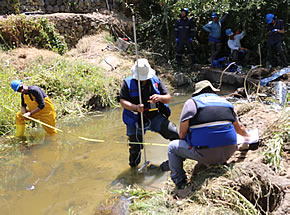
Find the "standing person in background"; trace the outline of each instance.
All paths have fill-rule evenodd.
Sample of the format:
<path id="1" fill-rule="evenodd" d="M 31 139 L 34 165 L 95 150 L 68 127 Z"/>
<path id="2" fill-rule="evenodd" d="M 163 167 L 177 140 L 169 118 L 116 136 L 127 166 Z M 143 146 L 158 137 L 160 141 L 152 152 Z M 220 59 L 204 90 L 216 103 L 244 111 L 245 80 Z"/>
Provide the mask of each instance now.
<path id="1" fill-rule="evenodd" d="M 199 162 L 195 165 L 202 166 L 200 165 L 206 166 L 218 164 L 224 164 L 234 153 L 237 149 L 237 137 L 236 133 L 246 137 L 249 137 L 247 130 L 239 120 L 235 112 L 231 103 L 225 99 L 215 94 L 219 90 L 213 87 L 209 81 L 204 80 L 197 83 L 191 99 L 189 99 L 185 102 L 180 119 L 180 129 L 179 133 L 180 139 L 176 140 L 170 142 L 168 149 L 169 166 L 171 171 L 170 175 L 172 180 L 176 185 L 178 189 L 184 189 L 187 179 L 186 174 L 183 168 L 183 161 L 188 158 Z"/>
<path id="2" fill-rule="evenodd" d="M 267 59 L 270 64 L 270 68 L 273 64 L 273 52 L 275 52 L 279 53 L 282 63 L 283 68 L 288 66 L 288 62 L 283 47 L 283 39 L 285 31 L 284 27 L 284 23 L 282 19 L 278 19 L 274 16 L 275 15 L 270 13 L 266 15 L 267 29 L 267 31 L 266 35 L 268 38 L 267 44 L 268 52 Z"/>
<path id="3" fill-rule="evenodd" d="M 226 34 L 229 38 L 227 43 L 229 48 L 231 49 L 232 61 L 237 63 L 237 65 L 241 67 L 242 66 L 246 67 L 248 62 L 250 53 L 248 49 L 241 46 L 241 44 L 240 40 L 243 39 L 246 34 L 245 30 L 243 29 L 244 30 L 240 33 L 235 35 L 234 34 L 231 29 L 226 29 Z"/>
<path id="4" fill-rule="evenodd" d="M 182 7 L 180 16 L 181 18 L 177 20 L 175 27 L 175 35 L 177 48 L 176 52 L 176 60 L 178 64 L 181 64 L 182 60 L 182 56 L 184 52 L 186 46 L 187 51 L 193 65 L 195 62 L 195 57 L 192 43 L 194 35 L 194 26 L 192 20 L 187 17 L 189 12 L 188 8 L 183 8 Z"/>
<path id="5" fill-rule="evenodd" d="M 11 83 L 11 88 L 16 92 L 21 93 L 21 111 L 16 113 L 16 136 L 19 137 L 24 136 L 25 130 L 25 120 L 29 120 L 26 116 L 34 118 L 40 121 L 53 127 L 55 127 L 56 121 L 56 115 L 55 111 L 54 106 L 49 98 L 45 93 L 40 87 L 36 86 L 25 85 L 21 80 L 13 80 Z M 49 136 L 55 135 L 58 132 L 54 129 L 43 125 L 43 127 Z"/>
<path id="6" fill-rule="evenodd" d="M 221 26 L 225 19 L 228 14 L 227 12 L 220 20 L 218 14 L 215 12 L 213 12 L 212 15 L 212 21 L 203 26 L 203 30 L 204 30 L 209 33 L 208 37 L 208 41 L 211 49 L 211 56 L 208 60 L 211 64 L 212 62 L 212 60 L 216 60 L 217 59 L 222 47 L 221 36 Z"/>
<path id="7" fill-rule="evenodd" d="M 156 76 L 155 71 L 151 67 L 147 59 L 138 59 L 138 60 L 131 69 L 132 75 L 126 78 L 121 86 L 120 95 L 120 101 L 121 105 L 124 109 L 123 114 L 123 121 L 126 125 L 127 129 L 127 135 L 129 139 L 129 142 L 143 143 L 142 137 L 141 114 L 143 114 L 144 128 L 144 133 L 148 130 L 159 133 L 165 138 L 171 140 L 178 139 L 179 137 L 178 132 L 174 124 L 169 121 L 168 118 L 171 112 L 166 104 L 170 103 L 171 97 L 162 81 Z M 129 165 L 132 167 L 137 167 L 141 160 L 141 149 L 143 149 L 143 144 L 129 144 Z M 142 104 L 139 103 L 138 74 L 139 74 L 141 89 Z"/>

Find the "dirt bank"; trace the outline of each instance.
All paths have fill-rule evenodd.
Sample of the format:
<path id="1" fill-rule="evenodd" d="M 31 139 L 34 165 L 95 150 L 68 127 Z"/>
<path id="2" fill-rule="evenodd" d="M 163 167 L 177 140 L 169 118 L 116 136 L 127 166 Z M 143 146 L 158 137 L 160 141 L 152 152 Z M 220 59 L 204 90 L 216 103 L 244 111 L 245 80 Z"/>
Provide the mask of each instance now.
<path id="1" fill-rule="evenodd" d="M 170 192 L 171 199 L 175 207 L 181 210 L 179 214 L 191 214 L 190 210 L 193 211 L 198 209 L 194 208 L 196 203 L 190 204 L 194 199 L 193 197 L 198 193 L 203 193 L 210 201 L 211 205 L 214 198 L 227 202 L 220 193 L 213 194 L 212 190 L 220 186 L 229 187 L 233 190 L 231 195 L 236 194 L 243 197 L 256 206 L 261 213 L 270 212 L 274 214 L 286 214 L 289 212 L 290 172 L 289 167 L 290 163 L 289 156 L 289 149 L 287 152 L 287 144 L 289 147 L 289 142 L 284 144 L 283 148 L 281 168 L 278 172 L 274 172 L 269 166 L 265 164 L 263 152 L 265 151 L 268 139 L 273 138 L 273 133 L 280 131 L 278 125 L 282 117 L 282 113 L 287 115 L 288 120 L 282 123 L 289 123 L 289 111 L 276 110 L 268 106 L 256 102 L 247 104 L 235 104 L 236 108 L 241 120 L 249 129 L 258 128 L 261 140 L 259 150 L 237 152 L 229 162 L 230 168 L 224 167 L 218 170 L 224 170 L 223 174 L 210 176 L 216 172 L 216 167 L 212 167 L 197 174 L 193 174 L 193 169 L 194 163 L 187 163 L 186 167 L 188 175 L 191 180 L 191 185 L 183 191 L 179 191 L 175 190 L 171 180 L 166 187 Z M 134 62 L 135 58 L 127 54 L 116 49 L 110 40 L 103 40 L 110 37 L 108 33 L 104 32 L 102 34 L 86 37 L 79 41 L 75 48 L 68 52 L 64 57 L 72 60 L 79 59 L 86 61 L 101 67 L 110 76 L 118 77 L 121 83 L 124 77 L 130 74 L 130 69 Z M 18 70 L 24 71 L 26 67 L 37 60 L 45 61 L 58 56 L 53 52 L 31 48 L 20 48 L 9 52 L 0 52 L 0 58 L 4 60 L 6 64 Z M 170 84 L 173 79 L 172 74 L 166 73 L 164 68 L 153 66 L 163 79 L 164 77 L 168 87 L 173 91 L 174 87 Z M 184 208 L 184 204 L 189 205 L 188 209 Z M 207 204 L 203 201 L 201 205 Z M 179 201 L 184 201 L 181 205 Z M 284 141 L 290 141 L 289 138 Z M 222 177 L 226 175 L 230 177 Z"/>

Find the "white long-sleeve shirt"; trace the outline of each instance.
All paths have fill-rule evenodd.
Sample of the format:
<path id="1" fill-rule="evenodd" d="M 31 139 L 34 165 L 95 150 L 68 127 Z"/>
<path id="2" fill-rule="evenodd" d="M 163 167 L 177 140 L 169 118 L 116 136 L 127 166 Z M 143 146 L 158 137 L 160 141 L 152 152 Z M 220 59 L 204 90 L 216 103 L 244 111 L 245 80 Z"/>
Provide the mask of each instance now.
<path id="1" fill-rule="evenodd" d="M 228 42 L 228 46 L 231 50 L 232 53 L 235 50 L 239 50 L 240 47 L 241 49 L 241 45 L 240 40 L 243 39 L 246 34 L 245 32 L 241 32 L 240 34 L 235 35 L 233 40 L 229 39 Z"/>

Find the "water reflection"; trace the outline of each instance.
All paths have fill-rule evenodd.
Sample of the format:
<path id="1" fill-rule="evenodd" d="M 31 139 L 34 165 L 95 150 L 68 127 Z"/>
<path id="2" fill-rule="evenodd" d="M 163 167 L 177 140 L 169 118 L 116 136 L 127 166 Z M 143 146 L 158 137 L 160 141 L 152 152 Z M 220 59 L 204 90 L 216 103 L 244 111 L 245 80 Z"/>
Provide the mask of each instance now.
<path id="1" fill-rule="evenodd" d="M 168 174 L 157 169 L 149 169 L 139 174 L 136 169 L 129 168 L 128 161 L 129 156 L 125 124 L 122 123 L 122 112 L 121 108 L 116 108 L 100 114 L 80 118 L 73 121 L 63 122 L 58 122 L 57 127 L 64 131 L 64 133 L 58 133 L 56 141 L 49 141 L 45 140 L 44 135 L 40 130 L 34 130 L 32 134 L 39 137 L 28 139 L 29 144 L 34 146 L 21 151 L 17 154 L 10 155 L 0 158 L 1 165 L 0 182 L 0 214 L 26 215 L 41 214 L 67 214 L 69 210 L 79 214 L 93 214 L 97 204 L 112 195 L 108 192 L 112 187 L 125 187 L 132 184 L 137 184 L 143 186 L 158 186 L 167 180 Z M 167 159 L 167 147 L 159 146 L 146 146 L 147 159 L 153 164 L 157 166 Z M 178 124 L 178 120 L 185 97 L 177 97 L 172 100 L 172 115 L 170 119 L 173 123 Z M 145 142 L 162 143 L 169 143 L 164 139 L 159 135 L 148 131 L 145 137 Z M 81 136 L 91 138 L 104 140 L 104 143 L 89 142 L 80 139 L 75 136 Z M 141 160 L 141 164 L 145 161 Z"/>
<path id="2" fill-rule="evenodd" d="M 58 134 L 56 141 L 47 142 L 43 133 L 38 130 L 34 131 L 28 139 L 29 144 L 34 146 L 0 158 L 0 214 L 10 215 L 31 215 L 48 214 L 61 215 L 70 213 L 92 215 L 98 204 L 111 196 L 109 189 L 114 188 L 122 188 L 132 184 L 136 184 L 147 187 L 161 187 L 168 177 L 168 173 L 153 168 L 138 174 L 137 169 L 131 169 L 128 164 L 129 155 L 127 141 L 126 128 L 122 121 L 122 108 L 115 108 L 104 112 L 64 122 L 58 122 L 57 127 L 65 132 Z M 183 89 L 176 92 L 170 105 L 172 112 L 169 120 L 179 127 L 179 117 L 184 101 L 190 98 L 191 89 Z M 158 166 L 167 159 L 167 147 L 161 146 L 146 146 L 146 157 L 153 165 Z M 168 140 L 163 139 L 160 135 L 152 132 L 147 132 L 145 136 L 145 142 L 158 143 L 168 143 Z M 79 136 L 104 140 L 104 143 L 89 142 L 76 138 Z M 141 164 L 144 163 L 142 154 Z"/>

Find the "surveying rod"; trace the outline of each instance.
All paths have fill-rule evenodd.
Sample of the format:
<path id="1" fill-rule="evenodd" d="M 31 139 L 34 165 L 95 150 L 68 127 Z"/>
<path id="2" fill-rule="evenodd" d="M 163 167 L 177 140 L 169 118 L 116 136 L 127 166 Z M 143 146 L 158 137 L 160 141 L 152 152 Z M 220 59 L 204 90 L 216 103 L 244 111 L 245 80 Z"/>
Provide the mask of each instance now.
<path id="1" fill-rule="evenodd" d="M 138 51 L 136 35 L 136 28 L 135 21 L 135 17 L 133 14 L 132 18 L 133 26 L 134 40 L 135 44 L 136 60 L 136 66 L 138 82 L 139 101 L 140 104 L 142 104 L 141 90 L 141 86 L 139 74 L 138 67 Z M 146 167 L 149 163 L 149 161 L 147 161 L 146 154 L 145 144 L 144 146 L 143 144 L 144 154 L 144 158 L 145 162 L 144 163 L 138 170 L 139 172 L 143 171 L 141 170 Z M 144 112 L 140 113 L 142 134 L 142 142 L 144 142 L 144 128 L 143 113 Z"/>

